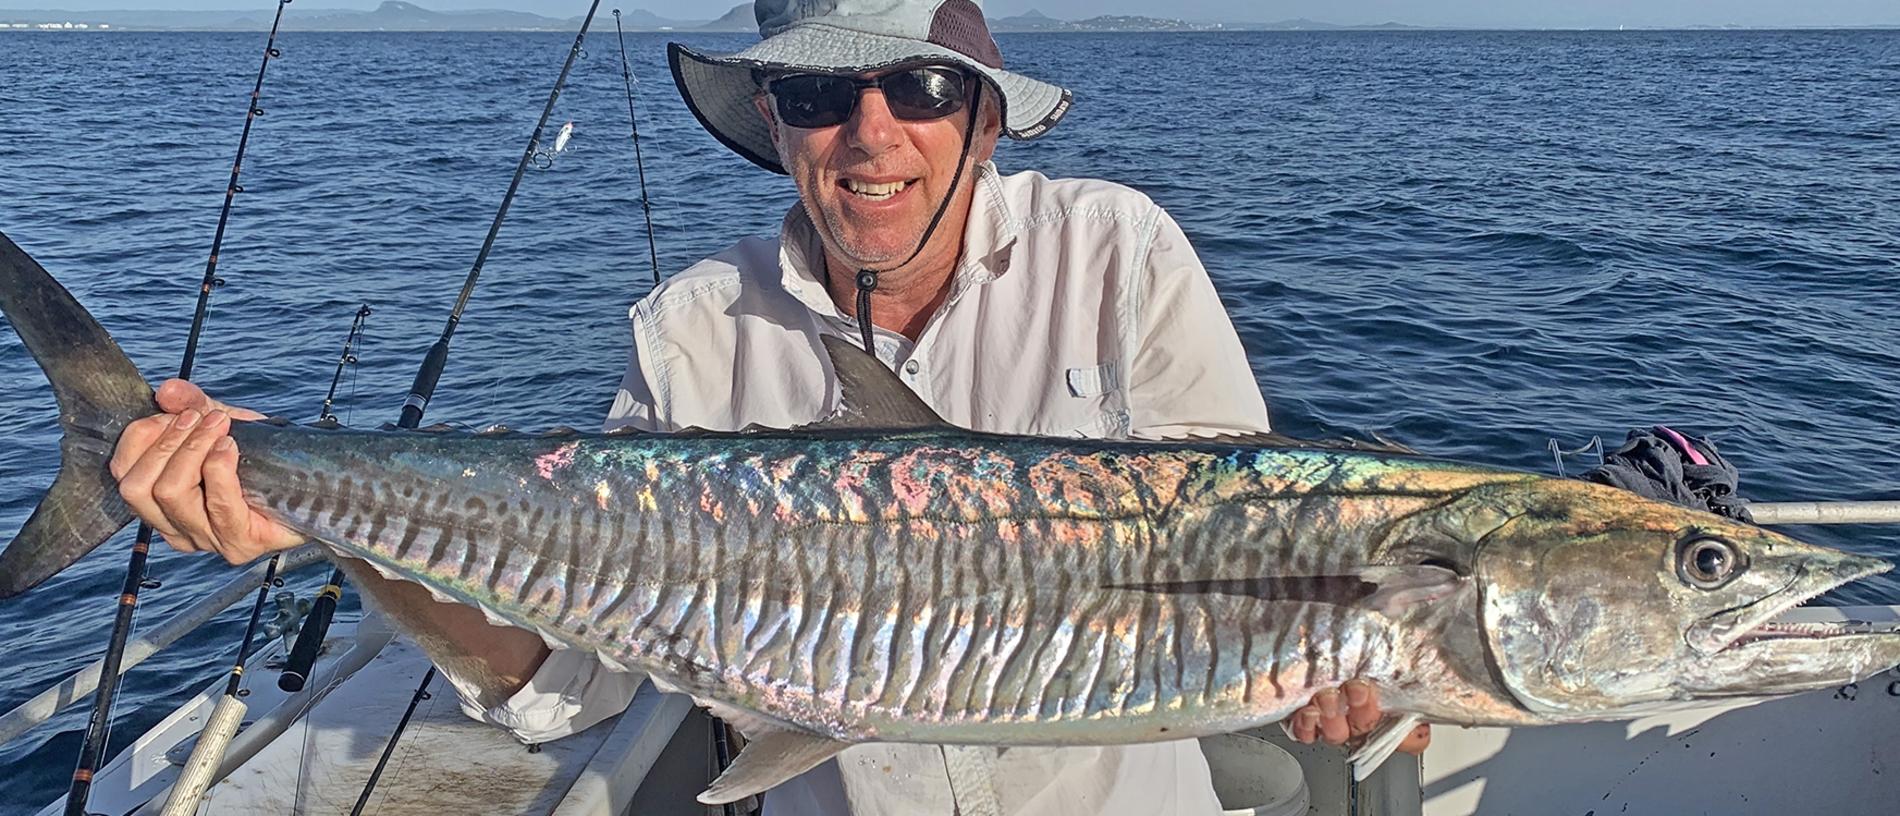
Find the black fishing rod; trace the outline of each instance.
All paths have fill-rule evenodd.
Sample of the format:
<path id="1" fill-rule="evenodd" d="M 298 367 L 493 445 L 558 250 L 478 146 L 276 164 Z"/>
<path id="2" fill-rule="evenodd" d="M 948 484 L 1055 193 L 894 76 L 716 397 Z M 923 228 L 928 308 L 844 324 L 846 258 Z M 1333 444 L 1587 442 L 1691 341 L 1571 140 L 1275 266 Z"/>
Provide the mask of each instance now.
<path id="1" fill-rule="evenodd" d="M 340 598 L 343 575 L 341 570 L 333 567 L 330 578 L 320 590 L 300 629 L 298 636 L 277 681 L 278 687 L 285 692 L 296 693 L 303 689 L 312 670 Z M 329 393 L 320 410 L 318 424 L 331 427 L 340 425 L 332 410 L 336 391 L 346 367 L 357 362 L 352 350 L 372 309 L 365 303 L 359 309 L 353 321 L 351 330 L 338 361 Z"/>
<path id="2" fill-rule="evenodd" d="M 111 715 L 120 683 L 120 672 L 141 589 L 157 586 L 145 577 L 153 530 L 148 524 L 139 524 L 119 600 L 114 627 L 102 665 L 101 682 L 96 693 L 86 735 L 67 794 L 65 813 L 69 816 L 84 816 L 95 771 L 99 768 L 109 739 Z M 178 376 L 179 380 L 190 378 L 207 314 L 210 293 L 224 282 L 216 275 L 220 251 L 236 195 L 244 190 L 238 182 L 253 125 L 265 112 L 259 104 L 263 82 L 272 59 L 282 56 L 275 43 L 285 8 L 292 0 L 279 0 L 254 86 L 249 96 L 245 121 L 226 189 L 226 193 L 202 281 Z"/>
<path id="3" fill-rule="evenodd" d="M 585 38 L 597 13 L 600 0 L 593 0 L 582 23 L 525 149 L 480 250 L 451 311 L 441 337 L 426 355 L 403 408 L 398 428 L 417 429 L 445 366 L 451 340 L 526 171 L 532 162 L 548 122 L 576 61 L 581 54 Z M 351 812 L 351 816 L 362 814 L 417 706 L 431 695 L 427 690 L 437 671 L 432 664 L 425 673 L 396 728 L 391 735 Z"/>
<path id="4" fill-rule="evenodd" d="M 526 171 L 534 162 L 546 127 L 599 5 L 599 0 L 594 0 L 567 59 L 537 123 L 476 259 L 453 306 L 441 336 L 428 352 L 414 380 L 397 424 L 399 429 L 414 429 L 418 427 L 446 363 L 451 341 Z M 300 689 L 312 665 L 340 597 L 345 576 L 341 568 L 335 569 L 316 600 L 295 644 L 290 661 L 279 678 L 279 687 L 289 692 Z M 433 668 L 424 681 L 424 686 L 433 676 Z"/>
<path id="5" fill-rule="evenodd" d="M 658 267 L 656 242 L 654 236 L 650 203 L 632 90 L 633 80 L 624 42 L 624 32 L 621 26 L 621 11 L 615 8 L 612 13 L 615 18 L 616 30 L 623 67 L 623 73 L 633 144 L 636 154 L 636 163 L 640 187 L 640 199 L 649 247 L 653 278 L 656 287 L 660 282 L 660 272 Z"/>

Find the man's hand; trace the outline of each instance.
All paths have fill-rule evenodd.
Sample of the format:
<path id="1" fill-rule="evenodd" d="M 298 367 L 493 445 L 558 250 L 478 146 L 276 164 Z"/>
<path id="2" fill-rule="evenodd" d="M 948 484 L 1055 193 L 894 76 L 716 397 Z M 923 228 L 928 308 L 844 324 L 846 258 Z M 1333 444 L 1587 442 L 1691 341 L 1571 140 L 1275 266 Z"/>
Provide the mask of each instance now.
<path id="1" fill-rule="evenodd" d="M 135 421 L 122 434 L 110 464 L 111 473 L 119 480 L 119 492 L 133 511 L 178 550 L 189 552 L 213 551 L 233 564 L 243 564 L 260 556 L 300 545 L 306 538 L 245 504 L 237 475 L 238 449 L 228 435 L 231 419 L 254 420 L 266 418 L 257 412 L 218 403 L 189 381 L 169 380 L 157 390 L 157 402 L 163 413 Z"/>
<path id="2" fill-rule="evenodd" d="M 1309 744 L 1318 739 L 1333 745 L 1340 745 L 1371 732 L 1384 718 L 1375 687 L 1360 680 L 1350 680 L 1339 689 L 1328 689 L 1318 692 L 1309 703 L 1290 716 L 1288 729 L 1294 740 Z M 1429 746 L 1431 736 L 1429 725 L 1419 725 L 1397 749 L 1404 753 L 1420 754 Z"/>

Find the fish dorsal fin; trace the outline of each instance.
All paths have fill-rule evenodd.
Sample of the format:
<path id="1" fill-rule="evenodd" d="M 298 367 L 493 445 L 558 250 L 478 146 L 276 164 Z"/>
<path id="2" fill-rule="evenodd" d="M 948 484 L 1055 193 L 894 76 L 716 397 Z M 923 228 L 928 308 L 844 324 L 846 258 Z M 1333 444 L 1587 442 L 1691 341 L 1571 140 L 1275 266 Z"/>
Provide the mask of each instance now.
<path id="1" fill-rule="evenodd" d="M 1347 438 L 1313 440 L 1296 438 L 1273 432 L 1230 434 L 1211 437 L 1193 437 L 1193 441 L 1205 441 L 1246 446 L 1349 450 L 1410 455 L 1419 455 L 1418 451 L 1402 444 L 1376 436 L 1371 440 Z"/>
<path id="2" fill-rule="evenodd" d="M 847 743 L 803 732 L 769 729 L 749 734 L 747 743 L 731 764 L 698 798 L 702 804 L 719 805 L 735 802 L 766 791 L 813 768 L 848 747 Z"/>
<path id="3" fill-rule="evenodd" d="M 838 382 L 839 398 L 837 411 L 829 417 L 804 428 L 809 429 L 878 429 L 905 430 L 946 428 L 951 427 L 875 357 L 843 339 L 825 334 L 821 339 Z"/>

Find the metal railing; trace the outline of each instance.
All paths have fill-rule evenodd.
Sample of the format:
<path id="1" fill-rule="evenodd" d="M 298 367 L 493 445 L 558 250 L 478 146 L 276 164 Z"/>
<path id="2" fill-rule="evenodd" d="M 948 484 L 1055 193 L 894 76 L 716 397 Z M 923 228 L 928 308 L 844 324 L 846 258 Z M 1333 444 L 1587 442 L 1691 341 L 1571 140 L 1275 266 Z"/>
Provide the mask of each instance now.
<path id="1" fill-rule="evenodd" d="M 259 561 L 238 577 L 169 618 L 157 627 L 127 644 L 120 669 L 123 674 L 255 592 L 267 568 L 267 562 Z M 102 659 L 79 670 L 0 717 L 0 744 L 5 744 L 50 718 L 65 706 L 90 694 L 98 688 L 104 664 Z M 280 574 L 321 561 L 325 554 L 318 546 L 307 545 L 285 554 Z"/>

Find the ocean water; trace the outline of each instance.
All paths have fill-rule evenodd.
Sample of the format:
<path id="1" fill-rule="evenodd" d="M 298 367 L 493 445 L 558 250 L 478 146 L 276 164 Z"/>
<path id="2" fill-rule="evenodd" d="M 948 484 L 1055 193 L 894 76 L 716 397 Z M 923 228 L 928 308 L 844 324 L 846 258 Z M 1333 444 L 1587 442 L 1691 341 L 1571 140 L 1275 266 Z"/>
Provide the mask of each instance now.
<path id="1" fill-rule="evenodd" d="M 1297 435 L 1379 434 L 1448 456 L 1548 472 L 1550 438 L 1571 445 L 1659 422 L 1715 438 L 1743 474 L 1743 493 L 1764 500 L 1900 497 L 1900 32 L 1353 32 L 1174 35 L 1020 35 L 1001 38 L 1011 66 L 1074 88 L 1078 107 L 1047 139 L 1000 150 L 1003 169 L 1110 178 L 1149 192 L 1181 221 L 1220 288 L 1281 430 Z M 476 252 L 572 36 L 555 34 L 363 34 L 286 34 L 265 91 L 198 366 L 200 383 L 225 399 L 296 418 L 314 418 L 357 304 L 376 309 L 338 411 L 358 426 L 391 421 Z M 176 369 L 263 42 L 262 34 L 58 34 L 0 33 L 0 227 L 74 290 L 155 380 Z M 602 19 L 555 115 L 576 124 L 572 150 L 525 179 L 458 336 L 430 418 L 465 425 L 596 425 L 625 363 L 625 310 L 651 283 L 612 20 Z M 664 71 L 664 36 L 628 37 L 662 272 L 671 273 L 745 235 L 775 230 L 793 188 L 724 151 L 687 114 Z M 0 709 L 7 709 L 101 653 L 125 559 L 121 541 L 0 611 Z M 16 531 L 54 472 L 54 406 L 48 387 L 11 333 L 0 333 L 0 530 Z M 242 616 L 237 611 L 131 674 L 116 720 L 114 750 L 214 676 L 233 651 Z M 80 705 L 0 753 L 0 814 L 25 812 L 62 792 L 87 715 Z M 222 562 L 159 551 L 141 621 L 154 622 L 230 576 Z M 1796 530 L 1801 536 L 1854 550 L 1900 555 L 1894 529 Z M 1900 583 L 1883 579 L 1852 588 L 1835 601 L 1900 601 Z M 750 38 L 700 34 L 696 45 L 736 49 Z"/>

